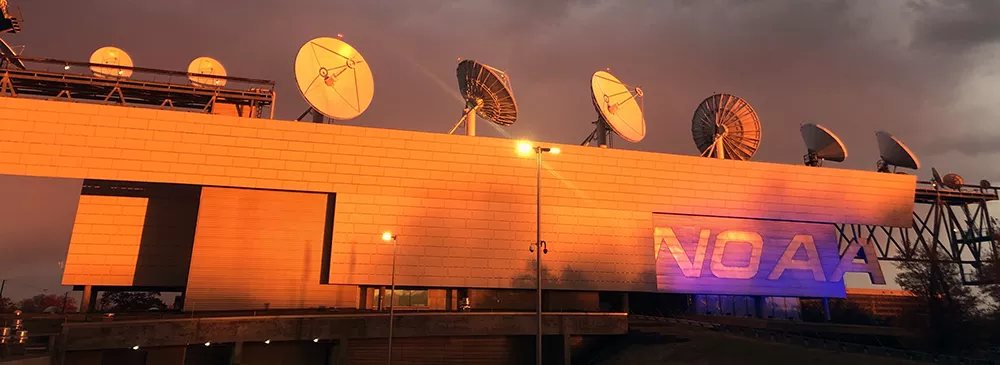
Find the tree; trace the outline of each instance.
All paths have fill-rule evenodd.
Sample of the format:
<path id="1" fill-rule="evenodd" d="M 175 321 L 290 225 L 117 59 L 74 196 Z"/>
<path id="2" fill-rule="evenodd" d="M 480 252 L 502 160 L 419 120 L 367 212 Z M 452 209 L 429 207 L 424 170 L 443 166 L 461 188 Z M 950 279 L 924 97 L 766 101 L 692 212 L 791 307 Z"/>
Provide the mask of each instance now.
<path id="1" fill-rule="evenodd" d="M 901 287 L 917 296 L 920 300 L 919 310 L 904 314 L 900 319 L 903 325 L 911 328 L 922 337 L 927 346 L 935 350 L 945 352 L 957 350 L 973 344 L 974 340 L 980 339 L 974 327 L 979 313 L 976 308 L 976 297 L 968 287 L 963 284 L 956 264 L 951 262 L 939 248 L 928 249 L 920 247 L 915 249 L 913 260 L 901 262 L 896 280 Z"/>
<path id="2" fill-rule="evenodd" d="M 60 312 L 68 312 L 77 311 L 77 304 L 75 298 L 63 295 L 51 294 L 39 294 L 32 297 L 21 300 L 20 305 L 20 309 L 25 312 L 32 313 L 40 313 L 51 307 L 55 307 Z"/>
<path id="3" fill-rule="evenodd" d="M 112 312 L 148 311 L 151 308 L 165 309 L 167 306 L 160 298 L 161 292 L 105 292 L 101 295 L 100 304 L 103 311 Z"/>
<path id="4" fill-rule="evenodd" d="M 11 313 L 15 310 L 17 309 L 13 302 L 12 302 L 10 298 L 4 297 L 0 297 L 0 313 Z"/>

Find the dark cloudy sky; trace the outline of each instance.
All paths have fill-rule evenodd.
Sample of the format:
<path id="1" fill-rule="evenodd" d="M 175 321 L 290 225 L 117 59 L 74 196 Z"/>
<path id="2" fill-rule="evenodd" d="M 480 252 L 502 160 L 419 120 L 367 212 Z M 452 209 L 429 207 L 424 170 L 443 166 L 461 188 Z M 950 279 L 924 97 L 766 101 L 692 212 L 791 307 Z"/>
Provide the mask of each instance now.
<path id="1" fill-rule="evenodd" d="M 644 86 L 648 136 L 640 144 L 617 143 L 616 147 L 687 155 L 698 153 L 690 136 L 690 119 L 698 102 L 716 92 L 733 93 L 750 101 L 763 123 L 763 142 L 755 160 L 799 164 L 804 151 L 797 129 L 801 122 L 817 122 L 836 132 L 849 148 L 849 159 L 838 167 L 871 170 L 878 157 L 873 131 L 884 128 L 910 145 L 926 167 L 919 174 L 926 179 L 931 166 L 960 173 L 973 183 L 983 178 L 1000 181 L 998 130 L 999 105 L 994 100 L 1000 86 L 1000 0 L 860 0 L 856 1 L 598 0 L 334 1 L 190 0 L 156 1 L 134 0 L 10 0 L 24 12 L 24 31 L 4 38 L 13 45 L 25 45 L 25 56 L 85 60 L 98 47 L 112 44 L 129 52 L 137 66 L 182 70 L 198 55 L 219 59 L 233 76 L 274 79 L 278 83 L 277 116 L 292 119 L 306 108 L 295 87 L 292 66 L 298 48 L 311 38 L 341 34 L 361 51 L 373 69 L 376 86 L 374 100 L 366 113 L 347 124 L 445 133 L 461 116 L 455 74 L 456 58 L 472 58 L 509 72 L 520 110 L 519 122 L 504 131 L 513 136 L 563 143 L 580 143 L 589 133 L 595 114 L 589 96 L 590 74 L 605 67 L 625 82 Z M 9 277 L 30 267 L 57 269 L 33 285 L 53 287 L 59 276 L 57 263 L 66 249 L 77 182 L 25 182 L 20 179 L 0 179 L 0 238 L 6 254 L 0 256 L 0 274 Z M 25 224 L 23 208 L 43 203 L 51 223 Z M 481 123 L 479 134 L 501 136 L 497 131 Z"/>

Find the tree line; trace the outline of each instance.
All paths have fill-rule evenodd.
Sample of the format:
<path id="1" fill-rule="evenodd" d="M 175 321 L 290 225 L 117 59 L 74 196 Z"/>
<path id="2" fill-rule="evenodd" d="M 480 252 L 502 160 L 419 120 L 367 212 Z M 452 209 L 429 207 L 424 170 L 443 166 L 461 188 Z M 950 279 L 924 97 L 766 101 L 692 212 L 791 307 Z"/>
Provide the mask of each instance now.
<path id="1" fill-rule="evenodd" d="M 159 310 L 168 309 L 168 305 L 160 298 L 161 292 L 102 292 L 95 309 L 101 312 L 128 312 L 147 311 L 154 308 Z M 48 294 L 43 293 L 15 302 L 7 297 L 0 297 L 0 313 L 11 313 L 16 310 L 20 310 L 25 313 L 71 313 L 80 311 L 76 298 L 68 295 Z"/>

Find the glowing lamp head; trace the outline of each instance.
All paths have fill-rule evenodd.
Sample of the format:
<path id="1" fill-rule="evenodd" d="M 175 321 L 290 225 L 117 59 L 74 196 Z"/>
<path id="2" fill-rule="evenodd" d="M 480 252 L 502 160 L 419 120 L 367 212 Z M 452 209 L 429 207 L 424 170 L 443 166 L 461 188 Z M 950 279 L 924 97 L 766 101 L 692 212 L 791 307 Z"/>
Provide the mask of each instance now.
<path id="1" fill-rule="evenodd" d="M 314 343 L 318 343 L 319 342 L 319 338 L 314 338 L 313 341 Z"/>
<path id="2" fill-rule="evenodd" d="M 134 350 L 138 350 L 140 347 L 137 345 L 134 346 L 130 349 Z"/>
<path id="3" fill-rule="evenodd" d="M 205 341 L 204 346 L 207 346 L 205 347 L 211 346 L 211 342 L 206 342 Z"/>
<path id="4" fill-rule="evenodd" d="M 392 240 L 393 238 L 393 237 L 392 233 L 387 231 L 382 234 L 382 239 L 387 242 Z"/>
<path id="5" fill-rule="evenodd" d="M 517 153 L 520 155 L 524 156 L 528 155 L 533 152 L 534 148 L 533 144 L 531 142 L 525 141 L 520 141 L 517 145 Z"/>
<path id="6" fill-rule="evenodd" d="M 562 151 L 557 147 L 551 147 L 549 151 L 550 154 L 558 154 Z"/>
<path id="7" fill-rule="evenodd" d="M 272 340 L 268 339 L 264 341 L 265 344 L 269 344 L 272 342 L 270 341 Z"/>

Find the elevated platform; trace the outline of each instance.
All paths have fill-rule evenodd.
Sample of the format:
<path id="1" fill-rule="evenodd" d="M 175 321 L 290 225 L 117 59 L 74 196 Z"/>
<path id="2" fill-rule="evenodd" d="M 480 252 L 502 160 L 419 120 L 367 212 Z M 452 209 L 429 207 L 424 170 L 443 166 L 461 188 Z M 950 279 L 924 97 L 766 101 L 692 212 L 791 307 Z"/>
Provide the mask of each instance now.
<path id="1" fill-rule="evenodd" d="M 0 70 L 0 95 L 19 96 L 23 95 L 48 98 L 62 98 L 122 105 L 139 105 L 170 109 L 182 109 L 211 112 L 219 105 L 226 104 L 239 116 L 273 118 L 275 94 L 274 81 L 233 77 L 221 77 L 183 72 L 137 67 L 115 67 L 133 72 L 129 78 L 112 78 L 95 76 L 90 70 L 91 66 L 108 66 L 96 64 L 41 58 L 0 56 L 0 60 L 9 67 Z M 196 76 L 223 79 L 227 82 L 224 87 L 203 87 L 190 84 L 189 76 Z M 25 69 L 17 68 L 12 64 L 19 60 L 25 64 Z"/>
<path id="2" fill-rule="evenodd" d="M 973 185 L 963 185 L 960 190 L 945 188 L 936 189 L 931 182 L 920 181 L 915 191 L 914 202 L 918 204 L 935 204 L 939 198 L 943 204 L 950 205 L 961 205 L 992 201 L 998 200 L 997 188 L 985 188 Z"/>

